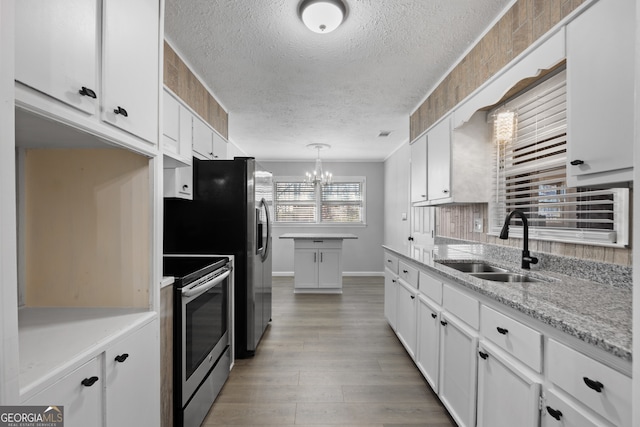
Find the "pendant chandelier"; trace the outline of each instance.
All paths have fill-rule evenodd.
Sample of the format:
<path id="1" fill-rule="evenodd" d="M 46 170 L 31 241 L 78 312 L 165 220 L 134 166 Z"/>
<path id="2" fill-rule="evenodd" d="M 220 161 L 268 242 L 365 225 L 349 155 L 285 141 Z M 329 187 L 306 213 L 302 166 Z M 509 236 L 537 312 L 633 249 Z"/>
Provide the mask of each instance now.
<path id="1" fill-rule="evenodd" d="M 317 149 L 317 157 L 315 163 L 315 169 L 311 172 L 306 172 L 306 181 L 314 184 L 315 185 L 325 185 L 331 182 L 332 178 L 332 173 L 323 171 L 322 164 L 320 157 L 320 150 L 330 148 L 330 145 L 327 144 L 317 143 L 307 145 L 307 148 L 313 149 Z"/>

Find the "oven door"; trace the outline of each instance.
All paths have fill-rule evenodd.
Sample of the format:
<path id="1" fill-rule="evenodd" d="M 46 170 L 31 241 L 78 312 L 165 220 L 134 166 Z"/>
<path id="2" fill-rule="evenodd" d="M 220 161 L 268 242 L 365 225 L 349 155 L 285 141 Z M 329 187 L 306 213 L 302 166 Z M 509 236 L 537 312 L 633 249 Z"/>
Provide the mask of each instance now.
<path id="1" fill-rule="evenodd" d="M 204 278 L 186 286 L 181 289 L 182 343 L 182 405 L 184 406 L 195 391 L 208 374 L 229 344 L 228 326 L 229 298 L 229 277 L 231 270 L 225 267 Z"/>

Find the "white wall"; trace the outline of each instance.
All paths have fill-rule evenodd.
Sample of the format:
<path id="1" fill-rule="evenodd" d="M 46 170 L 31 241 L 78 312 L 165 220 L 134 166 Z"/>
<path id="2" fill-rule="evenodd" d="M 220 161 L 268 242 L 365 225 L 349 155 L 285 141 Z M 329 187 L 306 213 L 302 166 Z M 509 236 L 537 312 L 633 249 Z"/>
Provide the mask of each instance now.
<path id="1" fill-rule="evenodd" d="M 300 232 L 352 233 L 359 237 L 355 240 L 345 240 L 343 244 L 343 271 L 345 275 L 367 275 L 382 274 L 383 268 L 383 252 L 381 246 L 383 242 L 384 212 L 384 168 L 382 162 L 333 162 L 323 161 L 323 168 L 336 176 L 366 176 L 366 226 L 302 226 L 274 225 L 273 236 L 273 269 L 274 275 L 292 274 L 294 267 L 293 261 L 294 257 L 293 244 L 292 239 L 280 239 L 281 234 Z M 304 176 L 305 172 L 313 169 L 315 161 L 285 162 L 270 162 L 257 160 L 261 165 L 276 176 Z"/>
<path id="2" fill-rule="evenodd" d="M 384 185 L 385 202 L 384 211 L 384 244 L 395 249 L 402 251 L 408 248 L 408 238 L 410 234 L 410 146 L 408 141 L 392 154 L 384 163 L 385 180 Z"/>

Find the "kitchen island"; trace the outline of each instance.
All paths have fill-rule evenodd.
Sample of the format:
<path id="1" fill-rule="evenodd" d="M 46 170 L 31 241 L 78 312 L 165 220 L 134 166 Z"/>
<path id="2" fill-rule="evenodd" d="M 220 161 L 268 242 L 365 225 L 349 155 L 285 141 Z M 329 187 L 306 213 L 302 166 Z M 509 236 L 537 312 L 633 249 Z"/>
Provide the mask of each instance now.
<path id="1" fill-rule="evenodd" d="M 357 239 L 357 235 L 346 233 L 289 233 L 281 235 L 279 239 L 294 239 L 294 293 L 342 293 L 342 244 L 344 239 Z"/>

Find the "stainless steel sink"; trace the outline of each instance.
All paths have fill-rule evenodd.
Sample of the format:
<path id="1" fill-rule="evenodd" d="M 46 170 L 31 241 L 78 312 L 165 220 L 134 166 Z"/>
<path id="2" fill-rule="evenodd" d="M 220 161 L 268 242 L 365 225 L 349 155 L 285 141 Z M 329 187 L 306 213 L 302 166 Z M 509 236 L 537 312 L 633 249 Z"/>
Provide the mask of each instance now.
<path id="1" fill-rule="evenodd" d="M 516 273 L 504 272 L 487 272 L 483 273 L 470 273 L 470 275 L 481 279 L 500 282 L 538 282 L 542 280 L 526 275 Z"/>
<path id="2" fill-rule="evenodd" d="M 508 272 L 508 270 L 498 267 L 482 262 L 474 261 L 476 262 L 458 262 L 436 261 L 441 264 L 453 269 L 457 270 L 461 272 L 470 273 L 483 273 L 487 272 L 496 273 L 504 273 Z"/>

